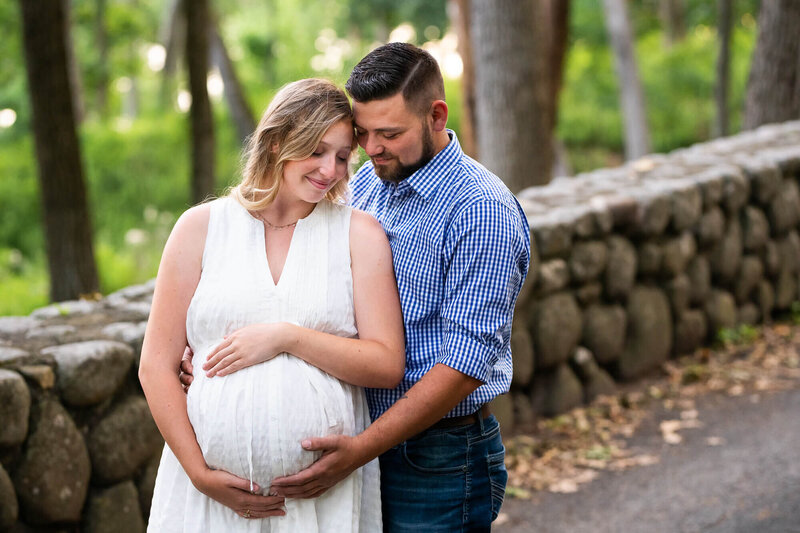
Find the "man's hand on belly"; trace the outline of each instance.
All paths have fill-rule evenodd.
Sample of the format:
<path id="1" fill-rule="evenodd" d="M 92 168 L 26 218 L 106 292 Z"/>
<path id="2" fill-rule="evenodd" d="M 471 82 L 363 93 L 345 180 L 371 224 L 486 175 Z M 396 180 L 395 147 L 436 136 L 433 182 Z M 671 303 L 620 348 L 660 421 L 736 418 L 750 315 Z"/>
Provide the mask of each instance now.
<path id="1" fill-rule="evenodd" d="M 318 497 L 365 463 L 369 461 L 370 457 L 362 451 L 357 438 L 343 435 L 330 436 L 306 439 L 302 443 L 303 449 L 311 451 L 322 451 L 323 455 L 314 463 L 304 470 L 291 476 L 273 479 L 269 493 L 290 498 L 311 498 Z"/>

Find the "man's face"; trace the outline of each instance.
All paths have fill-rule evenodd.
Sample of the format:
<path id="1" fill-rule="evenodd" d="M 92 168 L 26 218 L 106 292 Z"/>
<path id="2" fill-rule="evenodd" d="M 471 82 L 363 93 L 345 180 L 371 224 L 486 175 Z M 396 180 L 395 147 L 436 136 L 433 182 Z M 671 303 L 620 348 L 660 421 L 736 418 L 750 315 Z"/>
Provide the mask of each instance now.
<path id="1" fill-rule="evenodd" d="M 432 159 L 434 155 L 434 146 L 431 126 L 425 117 L 421 117 L 408 108 L 402 95 L 399 93 L 388 98 L 361 103 L 353 101 L 353 105 L 358 143 L 372 160 L 377 175 L 383 180 L 399 182 L 408 177 Z"/>

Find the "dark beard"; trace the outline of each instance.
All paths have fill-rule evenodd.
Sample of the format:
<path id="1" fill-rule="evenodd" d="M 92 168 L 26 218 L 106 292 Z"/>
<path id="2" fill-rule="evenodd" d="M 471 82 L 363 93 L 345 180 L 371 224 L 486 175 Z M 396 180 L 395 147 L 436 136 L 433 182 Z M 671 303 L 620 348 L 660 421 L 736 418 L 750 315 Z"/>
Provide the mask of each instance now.
<path id="1" fill-rule="evenodd" d="M 404 165 L 400 164 L 395 171 L 383 176 L 378 173 L 379 177 L 384 180 L 398 183 L 406 179 L 428 163 L 434 156 L 434 147 L 432 133 L 429 128 L 423 126 L 422 133 L 422 152 L 420 158 L 416 161 L 410 164 Z"/>

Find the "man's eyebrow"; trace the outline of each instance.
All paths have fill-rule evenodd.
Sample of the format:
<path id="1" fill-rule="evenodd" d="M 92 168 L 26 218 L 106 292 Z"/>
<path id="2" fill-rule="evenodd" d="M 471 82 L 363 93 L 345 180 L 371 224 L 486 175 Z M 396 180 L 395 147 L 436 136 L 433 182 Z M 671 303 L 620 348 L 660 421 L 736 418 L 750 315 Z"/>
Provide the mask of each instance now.
<path id="1" fill-rule="evenodd" d="M 398 126 L 399 127 L 390 127 L 378 128 L 374 129 L 375 132 L 380 133 L 395 133 L 402 132 L 406 128 Z M 366 129 L 356 123 L 355 126 L 358 130 L 366 131 Z"/>

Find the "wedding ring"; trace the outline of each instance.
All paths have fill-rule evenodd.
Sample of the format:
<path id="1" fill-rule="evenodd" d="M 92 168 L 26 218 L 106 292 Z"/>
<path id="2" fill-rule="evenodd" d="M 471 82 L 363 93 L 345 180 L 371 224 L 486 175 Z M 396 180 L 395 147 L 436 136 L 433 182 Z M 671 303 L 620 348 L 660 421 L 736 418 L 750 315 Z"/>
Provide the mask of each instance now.
<path id="1" fill-rule="evenodd" d="M 250 510 L 248 509 L 244 512 L 243 517 L 246 518 L 250 518 Z"/>

